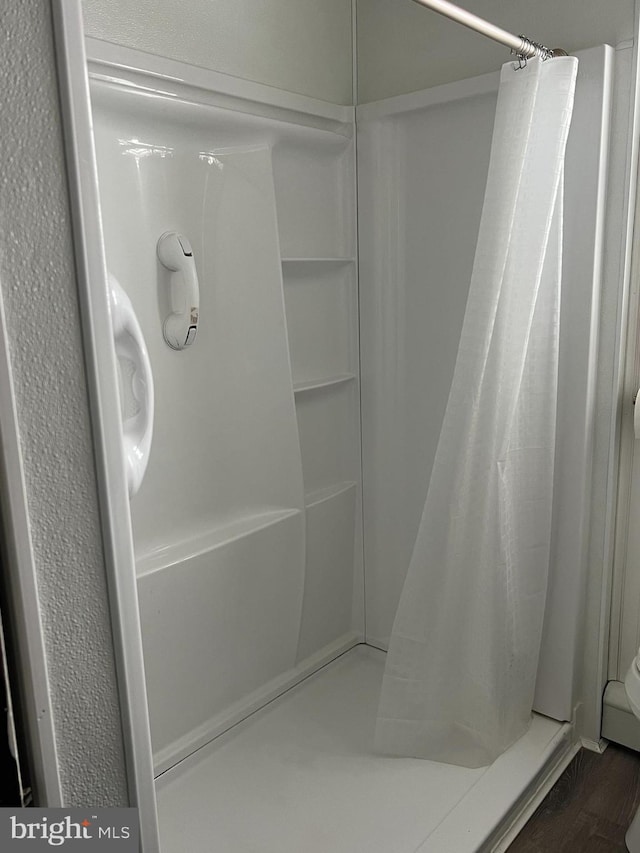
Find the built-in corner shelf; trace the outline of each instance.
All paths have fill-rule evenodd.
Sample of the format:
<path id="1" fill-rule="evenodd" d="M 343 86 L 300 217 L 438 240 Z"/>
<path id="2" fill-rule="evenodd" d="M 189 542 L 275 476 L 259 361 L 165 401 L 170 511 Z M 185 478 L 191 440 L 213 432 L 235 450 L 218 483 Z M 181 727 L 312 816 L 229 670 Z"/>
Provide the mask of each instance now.
<path id="1" fill-rule="evenodd" d="M 294 394 L 297 395 L 347 383 L 356 379 L 355 374 L 351 373 L 345 373 L 313 380 L 294 382 Z"/>
<path id="2" fill-rule="evenodd" d="M 339 266 L 351 264 L 355 263 L 355 259 L 350 257 L 286 257 L 281 259 L 282 264 L 284 268 L 295 265 L 309 267 L 314 266 L 331 266 L 329 265 Z"/>
<path id="3" fill-rule="evenodd" d="M 312 492 L 305 495 L 305 508 L 308 509 L 329 499 L 334 498 L 353 488 L 357 485 L 355 481 L 344 481 Z"/>

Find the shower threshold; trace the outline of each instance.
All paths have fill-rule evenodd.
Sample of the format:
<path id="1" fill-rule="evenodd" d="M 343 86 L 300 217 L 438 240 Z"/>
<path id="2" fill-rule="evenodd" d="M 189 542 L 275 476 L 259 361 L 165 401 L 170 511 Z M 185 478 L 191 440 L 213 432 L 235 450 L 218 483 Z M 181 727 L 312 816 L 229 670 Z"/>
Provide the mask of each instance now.
<path id="1" fill-rule="evenodd" d="M 162 853 L 315 853 L 469 853 L 480 850 L 503 850 L 576 751 L 571 726 L 536 715 L 529 731 L 489 768 L 469 769 L 421 760 L 376 756 L 372 751 L 373 732 L 385 655 L 376 649 L 360 644 L 158 778 L 157 789 Z"/>

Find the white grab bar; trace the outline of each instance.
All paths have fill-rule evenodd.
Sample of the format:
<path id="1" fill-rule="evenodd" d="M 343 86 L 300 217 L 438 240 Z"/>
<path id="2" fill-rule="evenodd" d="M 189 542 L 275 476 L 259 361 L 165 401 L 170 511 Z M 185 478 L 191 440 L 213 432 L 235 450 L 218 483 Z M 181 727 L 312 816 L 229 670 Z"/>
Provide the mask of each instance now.
<path id="1" fill-rule="evenodd" d="M 119 360 L 127 360 L 134 366 L 131 381 L 131 390 L 138 410 L 132 415 L 126 417 L 123 412 L 122 434 L 128 486 L 130 497 L 136 494 L 140 487 L 147 467 L 153 432 L 154 408 L 154 387 L 150 361 L 142 332 L 130 299 L 113 275 L 109 274 L 111 305 L 111 318 L 116 354 Z"/>
<path id="2" fill-rule="evenodd" d="M 157 246 L 157 255 L 163 266 L 171 272 L 171 302 L 172 312 L 164 321 L 163 332 L 166 343 L 173 349 L 180 350 L 194 343 L 197 333 L 199 314 L 199 284 L 191 246 L 187 238 L 176 232 L 166 232 L 159 238 Z"/>

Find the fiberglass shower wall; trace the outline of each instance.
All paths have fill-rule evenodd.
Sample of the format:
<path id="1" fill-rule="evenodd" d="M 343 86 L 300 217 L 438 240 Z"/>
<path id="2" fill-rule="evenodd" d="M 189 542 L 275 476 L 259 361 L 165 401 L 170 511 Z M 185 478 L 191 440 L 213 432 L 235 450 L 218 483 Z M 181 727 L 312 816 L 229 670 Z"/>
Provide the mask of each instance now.
<path id="1" fill-rule="evenodd" d="M 364 612 L 360 495 L 358 319 L 361 327 L 367 640 L 385 647 L 413 545 L 450 383 L 464 309 L 484 189 L 498 76 L 494 74 L 359 107 L 360 314 L 358 318 L 353 109 L 306 99 L 121 48 L 114 60 L 107 44 L 88 41 L 107 263 L 132 300 L 147 342 L 156 384 L 156 425 L 147 477 L 132 506 L 151 724 L 157 772 L 168 768 L 363 638 Z M 561 720 L 570 716 L 583 575 L 596 336 L 612 51 L 597 48 L 581 53 L 576 105 L 567 158 L 565 261 L 553 576 L 537 707 Z M 156 256 L 156 240 L 169 229 L 190 239 L 200 280 L 200 326 L 194 346 L 176 353 L 162 339 L 167 284 Z"/>
<path id="2" fill-rule="evenodd" d="M 127 71 L 109 60 L 109 46 L 89 42 L 92 95 L 107 264 L 131 299 L 145 336 L 155 382 L 155 431 L 146 478 L 131 504 L 150 716 L 156 772 L 165 770 L 362 637 L 363 596 L 360 525 L 359 419 L 353 108 L 326 106 L 326 117 L 310 117 L 285 102 L 268 103 L 274 91 L 251 83 L 248 101 L 219 93 L 200 70 L 197 87 L 184 82 L 194 71 L 183 65 L 156 90 L 154 60 L 166 71 L 167 61 L 129 51 L 129 66 L 150 71 Z M 167 311 L 167 280 L 155 252 L 159 236 L 175 230 L 191 241 L 200 287 L 200 321 L 195 344 L 180 352 L 168 348 L 161 328 Z"/>

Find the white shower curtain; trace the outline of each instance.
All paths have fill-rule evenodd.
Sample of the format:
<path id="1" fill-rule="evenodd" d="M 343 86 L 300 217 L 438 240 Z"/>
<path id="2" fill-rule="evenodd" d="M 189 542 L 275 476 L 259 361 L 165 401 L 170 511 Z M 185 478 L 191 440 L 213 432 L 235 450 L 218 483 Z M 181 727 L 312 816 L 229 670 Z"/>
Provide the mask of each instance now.
<path id="1" fill-rule="evenodd" d="M 472 767 L 489 764 L 523 734 L 530 723 L 544 614 L 550 545 L 558 358 L 559 303 L 561 274 L 563 162 L 573 104 L 577 59 L 532 60 L 520 71 L 510 62 L 502 69 L 487 185 L 469 294 L 455 370 L 420 527 L 395 620 L 385 670 L 376 729 L 376 748 L 384 753 L 425 758 Z"/>

